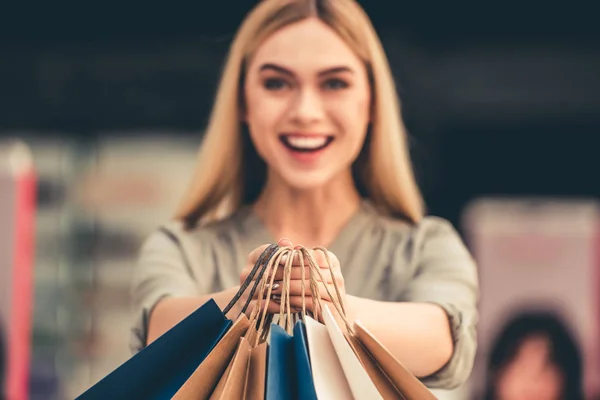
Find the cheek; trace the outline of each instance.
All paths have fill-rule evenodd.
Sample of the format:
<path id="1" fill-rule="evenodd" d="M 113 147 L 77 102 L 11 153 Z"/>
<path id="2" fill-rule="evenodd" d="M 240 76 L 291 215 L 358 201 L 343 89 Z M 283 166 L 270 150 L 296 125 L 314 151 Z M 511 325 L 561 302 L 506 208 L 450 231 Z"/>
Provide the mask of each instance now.
<path id="1" fill-rule="evenodd" d="M 350 98 L 341 104 L 339 104 L 337 116 L 338 123 L 342 128 L 345 134 L 351 139 L 361 143 L 364 139 L 370 120 L 370 102 L 368 97 L 356 97 Z"/>
<path id="2" fill-rule="evenodd" d="M 245 101 L 245 121 L 250 129 L 250 133 L 257 146 L 261 146 L 258 142 L 267 137 L 272 136 L 272 132 L 276 131 L 276 127 L 284 109 L 285 105 L 283 101 L 274 101 L 273 97 L 266 94 L 259 88 L 250 86 L 246 86 Z"/>

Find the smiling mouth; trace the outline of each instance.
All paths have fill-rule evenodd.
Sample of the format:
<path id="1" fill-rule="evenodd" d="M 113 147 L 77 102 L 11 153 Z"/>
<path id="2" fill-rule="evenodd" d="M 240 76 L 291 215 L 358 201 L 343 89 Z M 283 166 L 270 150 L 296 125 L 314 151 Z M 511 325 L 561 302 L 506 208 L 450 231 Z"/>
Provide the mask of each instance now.
<path id="1" fill-rule="evenodd" d="M 324 149 L 330 145 L 334 139 L 334 136 L 323 135 L 313 136 L 303 135 L 285 134 L 279 136 L 280 141 L 290 150 L 298 152 L 315 152 Z"/>

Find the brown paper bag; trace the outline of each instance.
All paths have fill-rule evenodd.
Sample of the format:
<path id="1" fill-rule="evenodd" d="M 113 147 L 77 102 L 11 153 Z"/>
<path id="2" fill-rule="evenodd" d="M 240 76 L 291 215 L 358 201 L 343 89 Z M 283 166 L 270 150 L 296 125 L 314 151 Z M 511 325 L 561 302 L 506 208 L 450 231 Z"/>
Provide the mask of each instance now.
<path id="1" fill-rule="evenodd" d="M 248 365 L 248 375 L 247 377 L 243 400 L 264 400 L 265 394 L 266 366 L 267 350 L 267 343 L 265 342 L 250 350 L 250 361 Z"/>
<path id="2" fill-rule="evenodd" d="M 231 364 L 231 368 L 225 382 L 222 393 L 214 393 L 211 399 L 242 399 L 245 388 L 248 371 L 248 366 L 250 358 L 250 345 L 246 339 L 242 337 L 239 343 L 238 348 L 234 356 Z"/>
<path id="3" fill-rule="evenodd" d="M 266 365 L 267 342 L 263 342 L 252 348 L 252 338 L 256 339 L 257 332 L 254 326 L 250 326 L 247 331 L 244 337 L 240 338 L 238 347 L 225 372 L 219 381 L 212 394 L 209 400 L 249 399 L 247 400 L 263 400 L 265 391 Z"/>
<path id="4" fill-rule="evenodd" d="M 421 382 L 403 365 L 358 321 L 355 321 L 354 326 L 355 335 L 374 360 L 389 379 L 394 386 L 399 389 L 406 400 L 438 400 L 422 382 Z"/>
<path id="5" fill-rule="evenodd" d="M 369 376 L 384 400 L 406 400 L 398 388 L 396 388 L 385 374 L 379 367 L 367 351 L 356 337 L 351 335 L 346 335 L 346 338 Z"/>
<path id="6" fill-rule="evenodd" d="M 212 393 L 210 397 L 210 400 L 216 399 L 220 399 L 226 384 L 232 368 L 234 362 L 235 356 L 234 354 L 234 356 L 230 361 L 225 371 L 221 377 L 217 385 Z"/>
<path id="7" fill-rule="evenodd" d="M 241 338 L 238 348 L 227 369 L 210 398 L 212 400 L 238 399 L 251 400 L 263 400 L 265 395 L 266 364 L 267 350 L 267 344 L 265 341 L 252 349 L 246 338 Z"/>
<path id="8" fill-rule="evenodd" d="M 177 392 L 173 398 L 177 400 L 203 400 L 209 398 L 226 369 L 235 352 L 241 337 L 245 334 L 249 327 L 250 323 L 246 316 L 243 313 L 234 323 L 205 359 Z"/>

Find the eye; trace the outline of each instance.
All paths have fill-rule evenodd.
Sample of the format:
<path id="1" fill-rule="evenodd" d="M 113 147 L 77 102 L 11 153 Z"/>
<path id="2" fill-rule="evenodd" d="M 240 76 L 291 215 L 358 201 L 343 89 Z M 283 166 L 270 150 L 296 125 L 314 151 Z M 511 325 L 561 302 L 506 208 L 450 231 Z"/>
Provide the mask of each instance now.
<path id="1" fill-rule="evenodd" d="M 272 91 L 276 91 L 284 89 L 290 86 L 284 79 L 278 78 L 267 78 L 266 80 L 265 78 L 263 85 L 267 90 Z"/>
<path id="2" fill-rule="evenodd" d="M 349 85 L 347 82 L 341 79 L 337 78 L 327 79 L 323 84 L 323 88 L 326 90 L 339 90 L 347 88 Z"/>

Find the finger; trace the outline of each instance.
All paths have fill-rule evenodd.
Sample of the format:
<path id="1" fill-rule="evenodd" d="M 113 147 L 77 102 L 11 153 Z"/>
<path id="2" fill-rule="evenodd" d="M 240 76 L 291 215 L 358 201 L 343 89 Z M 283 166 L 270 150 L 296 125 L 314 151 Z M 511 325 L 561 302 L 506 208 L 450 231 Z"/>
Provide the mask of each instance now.
<path id="1" fill-rule="evenodd" d="M 317 289 L 318 291 L 317 296 L 322 299 L 326 300 L 330 300 L 327 290 L 328 289 L 332 296 L 335 296 L 335 292 L 332 284 L 327 284 L 327 289 L 325 287 L 321 282 L 317 284 Z M 302 297 L 302 281 L 300 280 L 290 281 L 289 289 L 289 293 L 290 297 Z M 308 281 L 305 281 L 304 290 L 304 297 L 313 297 L 313 292 Z M 279 291 L 281 293 L 281 287 Z M 274 293 L 277 295 L 280 293 Z"/>
<path id="2" fill-rule="evenodd" d="M 303 277 L 308 280 L 310 278 L 311 274 L 310 268 L 304 266 L 304 276 L 302 271 L 303 267 L 299 266 L 293 266 L 290 271 L 290 280 L 301 280 Z M 279 267 L 275 274 L 275 281 L 282 281 L 284 278 L 284 269 Z M 329 273 L 329 271 L 321 271 L 324 276 L 325 272 Z M 315 279 L 320 280 L 319 276 L 317 274 Z"/>
<path id="3" fill-rule="evenodd" d="M 315 249 L 310 251 L 320 268 L 325 269 L 329 269 L 330 266 L 333 270 L 339 268 L 339 261 L 335 255 L 335 254 L 330 251 L 321 249 Z"/>
<path id="4" fill-rule="evenodd" d="M 290 298 L 290 306 L 301 311 L 303 302 L 301 296 L 294 296 Z M 315 301 L 311 298 L 305 298 L 304 304 L 306 312 L 314 312 L 315 308 Z M 321 300 L 320 303 L 323 307 L 329 305 L 333 308 L 332 303 L 326 300 Z"/>
<path id="5" fill-rule="evenodd" d="M 248 264 L 252 264 L 251 265 L 252 268 L 260 256 L 270 245 L 271 244 L 264 244 L 260 246 L 251 251 L 248 256 Z"/>
<path id="6" fill-rule="evenodd" d="M 292 280 L 289 284 L 288 289 L 290 297 L 295 296 L 302 297 L 303 293 L 305 297 L 311 297 L 313 294 L 309 280 L 305 279 L 304 282 L 304 293 L 302 286 L 302 279 L 299 280 Z M 269 286 L 266 287 L 262 294 L 261 294 L 259 289 L 253 294 L 253 299 L 257 299 L 260 297 L 265 298 L 270 295 L 273 298 L 279 298 L 283 292 L 283 281 L 275 281 L 270 292 L 268 291 Z M 318 294 L 319 297 L 326 300 L 330 300 L 330 296 L 327 292 L 328 289 L 332 296 L 337 296 L 333 285 L 331 276 L 328 271 L 323 271 L 323 274 L 328 276 L 329 281 L 326 289 L 322 282 L 317 282 Z"/>
<path id="7" fill-rule="evenodd" d="M 327 259 L 322 251 L 313 249 L 306 249 L 309 255 L 304 254 L 305 265 L 310 265 L 311 261 L 316 266 L 322 269 L 328 269 Z"/>
<path id="8" fill-rule="evenodd" d="M 280 311 L 281 306 L 276 301 L 272 300 L 270 300 L 268 305 L 267 306 L 267 313 L 274 314 L 279 313 Z M 257 306 L 258 308 L 258 300 L 252 300 L 247 310 L 246 311 L 246 315 L 250 315 Z M 261 303 L 259 312 L 263 312 L 267 303 L 263 300 Z"/>
<path id="9" fill-rule="evenodd" d="M 277 296 L 275 296 L 272 300 L 271 298 L 271 302 L 275 303 L 278 307 L 278 311 L 275 313 L 281 313 L 281 298 Z M 294 313 L 299 312 L 301 312 L 302 308 L 300 307 L 296 307 L 290 304 L 290 312 Z M 287 308 L 286 308 L 284 312 L 287 312 Z"/>
<path id="10" fill-rule="evenodd" d="M 298 252 L 293 252 L 294 256 L 293 260 L 292 261 L 292 266 L 298 266 L 302 265 L 300 256 Z M 279 261 L 279 265 L 281 266 L 285 266 L 288 261 L 288 258 L 291 253 L 292 255 L 292 252 L 288 252 L 281 257 Z"/>
<path id="11" fill-rule="evenodd" d="M 281 299 L 271 299 L 267 307 L 267 313 L 272 314 L 279 314 L 281 310 Z M 258 300 L 253 300 L 246 311 L 246 315 L 250 315 L 254 309 L 258 306 Z M 290 304 L 290 312 L 300 312 L 302 307 L 296 307 Z M 263 312 L 265 308 L 266 303 L 264 300 L 261 304 L 260 312 Z"/>
<path id="12" fill-rule="evenodd" d="M 286 238 L 283 238 L 278 241 L 278 245 L 284 247 L 293 247 L 292 241 Z"/>
<path id="13" fill-rule="evenodd" d="M 279 282 L 275 281 L 272 286 L 271 292 L 270 293 L 271 295 L 281 293 L 282 290 L 281 285 L 282 282 Z M 262 294 L 262 297 L 265 298 L 269 293 L 269 287 L 272 285 L 269 283 L 267 283 Z M 254 300 L 260 297 L 261 295 L 260 291 L 261 293 L 260 286 L 255 292 L 253 296 Z"/>

